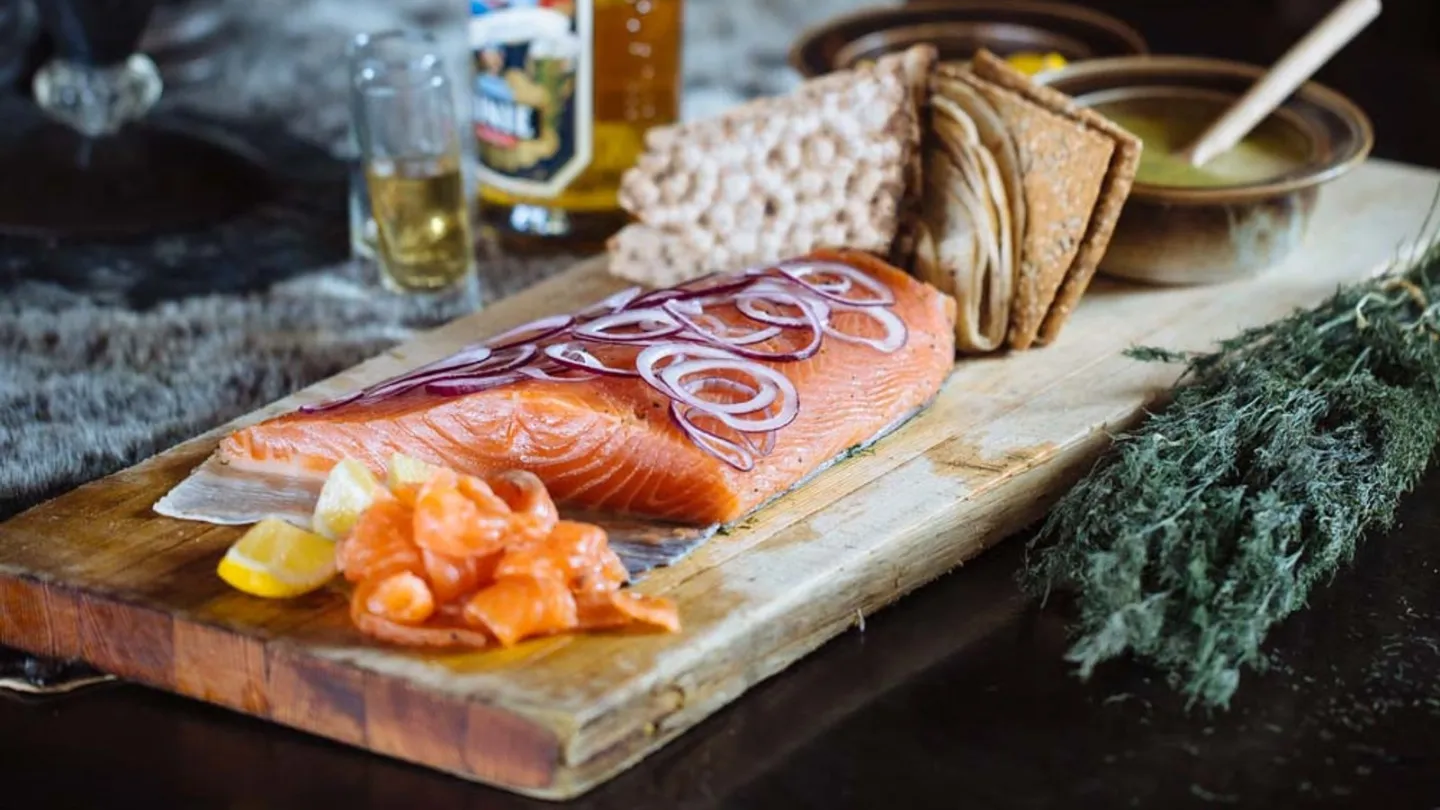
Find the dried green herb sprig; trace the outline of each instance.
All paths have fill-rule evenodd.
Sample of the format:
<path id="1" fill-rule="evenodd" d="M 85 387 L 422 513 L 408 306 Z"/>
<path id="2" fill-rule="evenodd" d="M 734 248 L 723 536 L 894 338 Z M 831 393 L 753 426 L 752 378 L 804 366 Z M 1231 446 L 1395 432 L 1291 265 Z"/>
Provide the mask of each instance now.
<path id="1" fill-rule="evenodd" d="M 1272 625 L 1304 605 L 1308 592 L 1347 564 L 1365 531 L 1390 526 L 1399 497 L 1419 481 L 1440 440 L 1440 243 L 1439 238 L 1418 255 L 1380 277 L 1341 290 L 1324 304 L 1224 341 L 1213 354 L 1181 355 L 1159 349 L 1133 349 L 1135 359 L 1189 364 L 1170 405 L 1118 440 L 1095 469 L 1059 502 L 1028 551 L 1024 585 L 1038 597 L 1059 590 L 1074 592 L 1080 613 L 1069 656 L 1085 678 L 1102 662 L 1129 653 L 1160 667 L 1194 704 L 1227 705 L 1245 667 L 1264 666 L 1263 642 Z"/>

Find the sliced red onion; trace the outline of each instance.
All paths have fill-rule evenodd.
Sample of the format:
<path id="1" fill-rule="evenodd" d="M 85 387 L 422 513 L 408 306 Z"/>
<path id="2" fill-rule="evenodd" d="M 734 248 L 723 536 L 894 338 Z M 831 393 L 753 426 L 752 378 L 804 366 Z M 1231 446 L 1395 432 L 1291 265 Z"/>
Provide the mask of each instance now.
<path id="1" fill-rule="evenodd" d="M 832 301 L 853 306 L 889 306 L 895 303 L 894 293 L 889 287 L 861 270 L 842 264 L 830 262 L 801 262 L 783 262 L 774 268 L 781 274 L 814 293 Z M 868 299 L 842 295 L 856 286 L 863 287 L 872 294 Z M 809 277 L 821 273 L 829 274 L 841 277 L 833 282 L 814 281 Z"/>
<path id="2" fill-rule="evenodd" d="M 568 341 L 563 343 L 553 344 L 544 349 L 545 355 L 556 362 L 569 368 L 610 376 L 631 377 L 639 376 L 637 371 L 608 366 L 578 341 Z"/>
<path id="3" fill-rule="evenodd" d="M 904 322 L 887 306 L 895 302 L 892 290 L 862 271 L 839 263 L 799 260 L 722 275 L 712 274 L 676 287 L 644 293 L 637 287 L 620 291 L 575 314 L 543 318 L 461 350 L 448 357 L 341 398 L 300 410 L 310 412 L 393 396 L 418 388 L 439 396 L 460 396 L 529 380 L 572 382 L 608 377 L 640 377 L 671 400 L 671 415 L 692 442 L 742 471 L 752 469 L 756 458 L 770 454 L 777 444 L 777 432 L 797 419 L 800 402 L 792 381 L 772 364 L 803 360 L 817 353 L 825 336 L 887 352 L 897 351 L 908 339 Z M 850 313 L 863 314 L 880 325 L 880 337 L 867 337 L 841 332 L 834 321 Z M 762 351 L 759 345 L 793 345 L 797 339 L 784 337 L 795 329 L 808 329 L 811 340 L 799 349 Z M 606 343 L 612 356 L 609 362 L 596 355 Z M 626 354 L 615 354 L 621 346 L 637 350 L 633 360 Z"/>
<path id="4" fill-rule="evenodd" d="M 747 355 L 758 359 L 793 360 L 807 359 L 819 351 L 830 308 L 825 300 L 805 297 L 783 289 L 757 285 L 757 290 L 748 291 L 736 297 L 736 307 L 748 317 L 759 322 L 785 327 L 804 327 L 811 331 L 811 341 L 802 348 L 765 355 L 754 353 Z M 766 303 L 797 308 L 801 314 L 800 318 L 765 311 L 761 305 Z"/>
<path id="5" fill-rule="evenodd" d="M 731 274 L 723 277 L 716 283 L 699 286 L 698 280 L 687 285 L 681 290 L 686 298 L 691 298 L 728 295 L 743 289 L 753 283 L 751 279 Z"/>
<path id="6" fill-rule="evenodd" d="M 702 449 L 726 463 L 743 472 L 751 471 L 754 466 L 754 457 L 751 450 L 727 439 L 717 436 L 694 425 L 690 418 L 695 409 L 683 407 L 680 402 L 671 402 L 671 417 L 690 440 Z"/>
<path id="7" fill-rule="evenodd" d="M 887 332 L 882 338 L 871 338 L 845 334 L 835 328 L 832 321 L 826 321 L 825 333 L 841 341 L 869 346 L 885 353 L 892 353 L 905 345 L 908 338 L 908 331 L 902 319 L 888 308 L 874 307 L 853 307 L 836 305 L 832 307 L 832 312 L 852 312 L 866 315 L 879 322 Z"/>
<path id="8" fill-rule="evenodd" d="M 556 315 L 531 322 L 507 331 L 486 341 L 486 345 L 494 349 L 505 349 L 528 343 L 537 343 L 560 333 L 573 325 L 575 318 L 569 315 Z"/>
<path id="9" fill-rule="evenodd" d="M 462 377 L 485 377 L 499 375 L 523 366 L 536 356 L 537 351 L 533 345 L 521 345 L 491 352 L 481 360 L 460 365 L 455 365 L 448 362 L 432 364 L 373 387 L 365 392 L 365 396 L 378 398 L 392 395 L 441 378 Z"/>
<path id="10" fill-rule="evenodd" d="M 683 389 L 685 393 L 697 398 L 710 391 L 715 390 L 738 394 L 749 398 L 735 403 L 720 403 L 704 400 L 706 410 L 734 414 L 747 414 L 762 410 L 774 403 L 779 396 L 778 390 L 774 387 L 756 386 L 722 377 L 704 377 L 698 380 L 683 383 Z"/>
<path id="11" fill-rule="evenodd" d="M 460 349 L 452 354 L 415 369 L 402 376 L 408 376 L 434 370 L 457 367 L 482 362 L 490 358 L 494 352 L 494 348 L 486 345 L 478 344 L 471 344 Z"/>
<path id="12" fill-rule="evenodd" d="M 363 396 L 363 391 L 357 391 L 341 397 L 310 404 L 302 405 L 297 411 L 303 414 L 311 414 L 324 412 L 354 403 Z"/>
<path id="13" fill-rule="evenodd" d="M 428 393 L 441 396 L 458 396 L 467 395 L 515 383 L 527 378 L 522 372 L 511 372 L 497 375 L 480 377 L 462 376 L 442 379 L 426 383 L 423 389 Z"/>
<path id="14" fill-rule="evenodd" d="M 707 359 L 680 360 L 667 366 L 659 374 L 660 379 L 669 387 L 676 399 L 711 413 L 724 424 L 736 430 L 748 432 L 762 432 L 780 429 L 791 423 L 798 415 L 798 394 L 788 377 L 774 368 L 740 358 L 726 359 Z M 757 401 L 765 404 L 718 405 L 699 398 L 684 385 L 684 378 L 701 373 L 714 373 L 723 371 L 734 371 L 754 376 L 761 384 L 761 394 L 757 395 Z M 772 415 L 752 416 L 760 409 L 779 399 L 779 410 Z M 778 390 L 766 398 L 766 383 Z M 731 410 L 748 405 L 746 410 L 736 415 Z"/>
<path id="15" fill-rule="evenodd" d="M 648 308 L 641 310 L 624 310 L 597 318 L 574 328 L 571 333 L 577 338 L 600 342 L 631 344 L 643 344 L 672 336 L 681 331 L 682 325 L 662 309 Z M 639 331 L 624 331 L 627 327 Z"/>
<path id="16" fill-rule="evenodd" d="M 454 354 L 394 377 L 382 381 L 341 398 L 300 408 L 303 413 L 316 413 L 359 402 L 369 402 L 400 395 L 434 380 L 457 376 L 481 376 L 505 372 L 524 364 L 535 355 L 534 347 L 528 346 L 494 351 L 488 347 L 473 345 L 464 348 Z"/>
<path id="17" fill-rule="evenodd" d="M 634 300 L 624 309 L 634 311 L 655 308 L 667 301 L 687 297 L 687 292 L 681 289 L 673 288 L 666 288 L 645 293 Z"/>
<path id="18" fill-rule="evenodd" d="M 735 431 L 739 443 L 754 456 L 767 456 L 773 451 L 776 441 L 777 431 L 768 431 L 756 433 Z M 697 385 L 687 384 L 687 389 L 694 393 L 699 393 L 696 389 L 700 387 L 731 391 L 746 396 L 754 397 L 758 392 L 755 386 L 724 378 L 704 378 Z M 714 414 L 703 412 L 691 406 L 686 406 L 686 418 L 693 427 L 714 437 L 716 433 L 694 423 L 695 414 L 699 412 L 711 419 L 715 419 Z M 765 389 L 771 392 L 775 389 Z"/>
<path id="19" fill-rule="evenodd" d="M 654 388 L 673 398 L 673 393 L 658 375 L 667 362 L 672 363 L 698 357 L 715 358 L 742 359 L 727 351 L 701 344 L 670 342 L 645 347 L 636 357 L 635 364 L 638 374 Z"/>
<path id="20" fill-rule="evenodd" d="M 681 286 L 656 290 L 645 294 L 631 302 L 627 309 L 634 310 L 658 306 L 672 300 L 688 300 L 697 298 L 729 295 L 744 289 L 753 283 L 753 279 L 732 274 L 724 277 L 723 281 L 705 286 L 692 286 L 718 276 L 710 274 Z"/>
<path id="21" fill-rule="evenodd" d="M 635 286 L 627 288 L 608 297 L 575 314 L 575 320 L 589 320 L 616 312 L 626 308 L 643 292 L 641 287 Z"/>
<path id="22" fill-rule="evenodd" d="M 797 295 L 779 288 L 757 289 L 752 288 L 736 296 L 735 301 L 737 309 L 750 318 L 758 322 L 783 327 L 814 327 L 817 321 L 812 310 Z M 767 304 L 793 308 L 799 310 L 801 314 L 797 316 L 789 316 L 768 311 L 763 308 L 761 304 Z"/>
<path id="23" fill-rule="evenodd" d="M 548 366 L 527 366 L 519 369 L 515 372 L 531 379 L 552 382 L 577 382 L 595 379 L 601 375 L 590 372 L 577 370 L 559 363 L 555 363 Z"/>
<path id="24" fill-rule="evenodd" d="M 677 285 L 673 289 L 692 289 L 722 275 L 721 273 L 711 271 Z"/>
<path id="25" fill-rule="evenodd" d="M 776 443 L 777 431 L 767 431 L 760 433 L 742 433 L 741 437 L 746 446 L 757 456 L 768 456 L 773 450 Z"/>
<path id="26" fill-rule="evenodd" d="M 748 351 L 741 347 L 736 352 L 755 359 L 781 361 L 792 361 L 808 359 L 818 352 L 822 344 L 823 334 L 829 311 L 829 305 L 824 300 L 807 298 L 778 290 L 765 290 L 759 293 L 744 293 L 737 297 L 736 306 L 745 315 L 758 322 L 790 328 L 804 328 L 810 331 L 810 342 L 800 348 L 764 353 L 756 351 Z M 765 302 L 795 307 L 802 313 L 802 317 L 794 317 L 765 312 L 760 306 Z"/>
<path id="27" fill-rule="evenodd" d="M 705 302 L 700 299 L 690 300 L 670 300 L 661 305 L 662 309 L 692 332 L 710 341 L 733 347 L 740 347 L 762 342 L 780 335 L 782 330 L 778 326 L 766 325 L 759 329 L 735 333 L 737 328 L 703 311 Z"/>
<path id="28" fill-rule="evenodd" d="M 664 344 L 646 348 L 637 356 L 636 365 L 641 376 L 654 387 L 672 398 L 710 414 L 732 429 L 750 432 L 764 432 L 778 429 L 792 422 L 798 414 L 798 395 L 789 378 L 779 371 L 761 363 L 741 357 L 723 349 L 702 345 Z M 696 382 L 685 379 L 706 372 L 706 381 L 719 378 L 718 371 L 745 374 L 755 381 L 756 401 L 764 404 L 744 403 L 730 404 L 708 402 L 693 393 Z M 779 400 L 779 410 L 775 414 L 756 418 L 740 418 L 735 414 L 753 413 Z M 761 394 L 767 386 L 776 389 L 773 396 Z"/>

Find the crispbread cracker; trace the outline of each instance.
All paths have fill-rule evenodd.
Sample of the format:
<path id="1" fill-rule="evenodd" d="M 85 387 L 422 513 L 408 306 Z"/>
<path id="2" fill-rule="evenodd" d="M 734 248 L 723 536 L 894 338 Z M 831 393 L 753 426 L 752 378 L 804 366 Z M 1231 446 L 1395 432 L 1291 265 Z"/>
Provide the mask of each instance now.
<path id="1" fill-rule="evenodd" d="M 1055 339 L 1090 283 L 1107 248 L 1124 203 L 1132 187 L 1141 152 L 1140 140 L 1097 112 L 1083 107 L 1067 96 L 1050 88 L 1037 85 L 1002 59 L 982 49 L 972 60 L 971 67 L 974 76 L 1080 125 L 1090 138 L 1101 137 L 1111 144 L 1110 154 L 1095 195 L 1091 200 L 1087 224 L 1061 283 L 1052 296 L 1034 339 L 1038 345 L 1045 345 Z"/>
<path id="2" fill-rule="evenodd" d="M 1010 240 L 1010 209 L 994 158 L 981 144 L 977 129 L 966 113 L 939 95 L 932 99 L 931 127 L 935 143 L 927 149 L 927 205 L 925 218 L 937 248 L 933 262 L 923 266 L 917 258 L 916 269 L 927 282 L 948 277 L 950 290 L 957 298 L 956 341 L 961 351 L 985 353 L 1004 347 L 1013 291 L 1014 268 Z"/>
<path id="3" fill-rule="evenodd" d="M 610 239 L 611 273 L 653 286 L 668 286 L 704 275 L 801 254 L 826 246 L 868 251 L 903 266 L 908 264 L 914 241 L 911 225 L 919 200 L 918 166 L 921 119 L 918 102 L 936 57 L 933 47 L 921 46 L 882 58 L 873 65 L 810 80 L 788 96 L 751 101 L 715 118 L 653 130 L 647 136 L 647 150 L 623 178 L 618 201 L 637 220 Z"/>
<path id="4" fill-rule="evenodd" d="M 1023 239 L 1007 344 L 1014 349 L 1026 349 L 1033 343 L 1057 293 L 1069 273 L 1086 231 L 1114 146 L 1110 139 L 1007 88 L 967 70 L 941 67 L 942 75 L 971 85 L 992 106 L 1014 138 L 1024 173 L 1022 184 L 1026 205 L 1027 226 Z"/>

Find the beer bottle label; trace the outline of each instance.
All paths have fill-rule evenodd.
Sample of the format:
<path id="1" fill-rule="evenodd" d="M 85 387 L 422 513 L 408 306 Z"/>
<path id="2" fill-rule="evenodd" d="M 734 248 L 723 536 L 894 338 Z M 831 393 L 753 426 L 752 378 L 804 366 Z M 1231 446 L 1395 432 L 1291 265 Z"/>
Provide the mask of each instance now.
<path id="1" fill-rule="evenodd" d="M 471 0 L 469 39 L 474 61 L 472 110 L 481 182 L 512 194 L 536 197 L 552 197 L 561 193 L 592 161 L 593 0 Z"/>

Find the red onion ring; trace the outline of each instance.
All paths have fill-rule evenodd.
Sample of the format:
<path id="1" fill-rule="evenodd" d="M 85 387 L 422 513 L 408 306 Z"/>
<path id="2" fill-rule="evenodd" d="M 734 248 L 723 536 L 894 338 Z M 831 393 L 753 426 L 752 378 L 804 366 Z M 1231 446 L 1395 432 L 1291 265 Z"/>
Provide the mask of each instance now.
<path id="1" fill-rule="evenodd" d="M 818 295 L 834 302 L 854 306 L 889 306 L 895 303 L 894 293 L 889 287 L 868 274 L 847 265 L 830 262 L 803 262 L 784 262 L 774 267 L 782 275 Z M 847 298 L 840 294 L 858 285 L 873 294 L 873 298 L 863 299 Z M 841 281 L 827 284 L 810 280 L 808 276 L 815 273 L 827 273 L 841 277 Z"/>
<path id="2" fill-rule="evenodd" d="M 758 322 L 783 327 L 800 327 L 815 328 L 816 320 L 799 297 L 788 291 L 775 287 L 763 289 L 751 289 L 737 295 L 735 301 L 736 307 L 749 318 Z M 794 317 L 766 312 L 759 307 L 759 303 L 768 303 L 795 308 L 801 310 L 802 316 Z"/>
<path id="3" fill-rule="evenodd" d="M 485 345 L 497 350 L 509 348 L 528 343 L 537 343 L 558 334 L 573 325 L 575 318 L 569 315 L 558 315 L 536 320 L 507 331 L 486 341 Z"/>
<path id="4" fill-rule="evenodd" d="M 601 375 L 589 372 L 577 370 L 555 362 L 550 368 L 539 366 L 527 366 L 519 369 L 515 372 L 531 379 L 550 382 L 575 382 L 595 379 Z"/>
<path id="5" fill-rule="evenodd" d="M 594 319 L 572 329 L 571 334 L 578 339 L 600 342 L 630 344 L 645 344 L 675 335 L 683 328 L 672 316 L 662 310 L 653 308 L 640 310 L 624 310 Z M 618 333 L 612 330 L 629 326 L 639 327 L 640 332 Z"/>
<path id="6" fill-rule="evenodd" d="M 743 472 L 751 471 L 754 466 L 754 456 L 750 450 L 736 443 L 700 429 L 691 422 L 689 415 L 692 409 L 685 408 L 677 401 L 671 401 L 671 418 L 693 443 L 720 460 Z"/>
<path id="7" fill-rule="evenodd" d="M 313 405 L 301 406 L 302 413 L 317 413 L 360 402 L 372 402 L 406 393 L 431 381 L 450 377 L 502 373 L 525 363 L 536 353 L 533 347 L 517 347 L 497 351 L 485 346 L 471 345 L 461 349 L 457 353 L 366 387 L 347 396 Z"/>
<path id="8" fill-rule="evenodd" d="M 825 327 L 825 333 L 841 341 L 869 346 L 884 353 L 892 353 L 905 345 L 908 338 L 908 330 L 903 320 L 888 308 L 835 306 L 832 311 L 861 313 L 879 322 L 886 330 L 886 336 L 878 339 L 849 335 L 839 331 L 827 320 Z"/>
<path id="9" fill-rule="evenodd" d="M 642 287 L 634 286 L 620 291 L 606 298 L 575 314 L 575 320 L 588 320 L 617 312 L 625 308 L 641 295 Z"/>
<path id="10" fill-rule="evenodd" d="M 707 315 L 704 311 L 704 302 L 700 299 L 672 300 L 661 304 L 661 308 L 675 320 L 692 332 L 709 341 L 729 347 L 743 347 L 768 340 L 781 334 L 781 327 L 771 325 L 736 336 L 732 334 L 722 334 L 720 329 L 731 330 L 732 326 L 719 319 L 712 316 L 707 319 L 718 324 L 720 328 L 709 327 L 701 321 L 701 316 Z"/>
<path id="11" fill-rule="evenodd" d="M 737 403 L 718 403 L 706 401 L 705 409 L 739 415 L 751 413 L 765 409 L 775 402 L 779 395 L 777 389 L 770 387 L 759 387 L 721 377 L 706 377 L 694 383 L 688 383 L 683 386 L 686 393 L 696 397 L 710 389 L 716 389 L 746 396 L 751 398 Z"/>
<path id="12" fill-rule="evenodd" d="M 671 398 L 710 414 L 727 426 L 742 432 L 764 432 L 778 429 L 792 422 L 798 414 L 798 393 L 787 376 L 771 367 L 736 355 L 725 350 L 703 345 L 662 344 L 645 348 L 636 358 L 637 369 L 646 382 Z M 774 398 L 765 399 L 762 404 L 718 404 L 702 400 L 691 391 L 693 385 L 687 385 L 685 378 L 698 373 L 715 371 L 735 371 L 752 377 L 759 385 L 751 387 L 760 392 L 768 385 L 776 389 Z M 756 419 L 739 419 L 736 414 L 753 413 L 758 409 L 767 407 L 777 399 L 780 404 L 779 413 Z"/>
<path id="13" fill-rule="evenodd" d="M 610 376 L 629 377 L 639 376 L 638 372 L 609 366 L 595 356 L 578 341 L 568 341 L 563 343 L 552 344 L 544 348 L 544 354 L 555 362 L 572 369 Z"/>
<path id="14" fill-rule="evenodd" d="M 645 348 L 636 356 L 635 363 L 638 374 L 650 385 L 668 396 L 673 395 L 667 384 L 660 379 L 659 372 L 665 361 L 677 362 L 696 357 L 740 359 L 732 353 L 725 350 L 700 344 L 676 343 L 660 343 Z"/>
<path id="15" fill-rule="evenodd" d="M 753 283 L 752 279 L 744 277 L 736 277 L 732 275 L 724 282 L 701 288 L 682 286 L 656 290 L 645 294 L 631 302 L 627 309 L 636 310 L 658 306 L 672 300 L 686 300 L 703 297 L 728 295 L 741 290 Z M 710 274 L 688 283 L 693 284 L 715 277 L 716 274 Z"/>
<path id="16" fill-rule="evenodd" d="M 704 359 L 680 360 L 667 366 L 659 374 L 660 379 L 670 388 L 677 400 L 706 411 L 729 427 L 742 432 L 762 432 L 780 429 L 793 422 L 798 415 L 798 394 L 789 379 L 782 373 L 767 366 L 740 358 L 726 359 Z M 731 411 L 742 405 L 718 405 L 700 399 L 683 384 L 684 378 L 694 374 L 718 371 L 736 371 L 754 376 L 762 383 L 761 394 L 757 398 L 765 404 L 742 403 L 746 408 L 740 415 L 753 413 L 778 399 L 780 404 L 778 412 L 773 415 L 756 418 L 740 418 Z M 765 381 L 777 389 L 774 396 L 766 401 L 764 391 Z"/>
<path id="17" fill-rule="evenodd" d="M 518 382 L 528 377 L 521 372 L 511 372 L 486 377 L 464 376 L 441 379 L 426 383 L 424 389 L 428 393 L 441 396 L 462 396 Z"/>
<path id="18" fill-rule="evenodd" d="M 751 450 L 753 454 L 760 456 L 769 456 L 775 447 L 777 431 L 767 431 L 762 433 L 742 433 L 741 437 L 747 448 Z"/>

